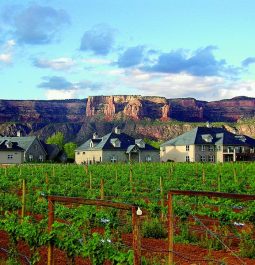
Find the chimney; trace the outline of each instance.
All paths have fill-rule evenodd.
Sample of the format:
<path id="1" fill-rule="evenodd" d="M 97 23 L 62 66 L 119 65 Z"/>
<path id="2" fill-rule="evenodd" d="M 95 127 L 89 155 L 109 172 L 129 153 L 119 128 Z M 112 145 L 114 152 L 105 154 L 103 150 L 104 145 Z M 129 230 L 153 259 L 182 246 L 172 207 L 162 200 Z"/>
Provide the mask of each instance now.
<path id="1" fill-rule="evenodd" d="M 115 135 L 116 134 L 121 134 L 121 131 L 119 127 L 118 126 L 114 128 Z"/>
<path id="2" fill-rule="evenodd" d="M 94 132 L 93 135 L 93 139 L 97 139 L 98 137 L 98 136 L 97 132 Z"/>
<path id="3" fill-rule="evenodd" d="M 21 137 L 21 131 L 19 129 L 17 132 L 17 137 Z"/>

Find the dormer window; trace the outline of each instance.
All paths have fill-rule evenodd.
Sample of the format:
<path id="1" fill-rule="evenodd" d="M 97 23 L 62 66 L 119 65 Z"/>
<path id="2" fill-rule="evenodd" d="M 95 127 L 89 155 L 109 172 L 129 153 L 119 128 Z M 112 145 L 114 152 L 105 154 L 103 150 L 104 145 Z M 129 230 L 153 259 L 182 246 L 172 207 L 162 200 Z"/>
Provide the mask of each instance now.
<path id="1" fill-rule="evenodd" d="M 97 139 L 98 137 L 98 136 L 97 132 L 94 132 L 93 135 L 93 139 Z"/>
<path id="2" fill-rule="evenodd" d="M 111 144 L 115 147 L 120 147 L 121 146 L 121 142 L 118 138 L 115 138 L 111 139 Z"/>
<path id="3" fill-rule="evenodd" d="M 145 148 L 145 142 L 141 139 L 136 139 L 135 142 L 135 144 L 141 148 Z"/>
<path id="4" fill-rule="evenodd" d="M 213 139 L 212 135 L 208 134 L 204 134 L 206 135 L 202 135 L 202 139 L 206 142 L 211 143 Z"/>
<path id="5" fill-rule="evenodd" d="M 119 127 L 118 126 L 114 128 L 115 135 L 116 134 L 121 134 L 121 131 Z"/>
<path id="6" fill-rule="evenodd" d="M 92 140 L 90 143 L 90 148 L 93 148 L 94 145 Z"/>
<path id="7" fill-rule="evenodd" d="M 5 143 L 7 148 L 10 149 L 12 148 L 12 142 L 10 141 L 8 141 Z"/>

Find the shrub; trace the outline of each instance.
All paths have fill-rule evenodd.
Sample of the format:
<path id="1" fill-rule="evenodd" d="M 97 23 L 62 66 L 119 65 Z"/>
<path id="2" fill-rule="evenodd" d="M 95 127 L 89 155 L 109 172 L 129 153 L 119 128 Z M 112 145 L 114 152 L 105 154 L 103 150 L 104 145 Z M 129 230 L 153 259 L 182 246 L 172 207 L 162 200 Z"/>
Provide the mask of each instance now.
<path id="1" fill-rule="evenodd" d="M 159 220 L 155 218 L 156 219 L 148 220 L 150 221 L 145 221 L 142 225 L 142 233 L 143 237 L 152 238 L 157 238 L 155 239 L 162 238 L 166 238 L 167 236 L 167 232 L 165 228 L 164 228 L 162 224 Z"/>

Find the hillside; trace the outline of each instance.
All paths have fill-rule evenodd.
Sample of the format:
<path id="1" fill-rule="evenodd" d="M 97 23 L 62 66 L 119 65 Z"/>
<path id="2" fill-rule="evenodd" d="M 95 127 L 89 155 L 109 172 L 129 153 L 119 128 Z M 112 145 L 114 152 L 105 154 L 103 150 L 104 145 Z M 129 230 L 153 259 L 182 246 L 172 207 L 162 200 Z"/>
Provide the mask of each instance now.
<path id="1" fill-rule="evenodd" d="M 127 132 L 135 136 L 139 136 L 157 140 L 165 140 L 176 136 L 194 127 L 199 123 L 207 122 L 205 121 L 227 123 L 235 127 L 241 132 L 255 137 L 255 131 L 254 122 L 247 122 L 255 116 L 255 98 L 241 97 L 212 102 L 200 101 L 193 98 L 189 98 L 167 99 L 163 97 L 121 96 L 94 96 L 87 99 L 79 100 L 54 100 L 50 101 L 36 100 L 0 100 L 0 134 L 5 135 L 15 135 L 19 129 L 23 135 L 38 135 L 40 138 L 45 139 L 56 131 L 60 131 L 64 133 L 66 140 L 81 142 L 91 136 L 94 131 L 98 131 L 101 135 L 110 131 L 113 126 L 119 125 Z"/>

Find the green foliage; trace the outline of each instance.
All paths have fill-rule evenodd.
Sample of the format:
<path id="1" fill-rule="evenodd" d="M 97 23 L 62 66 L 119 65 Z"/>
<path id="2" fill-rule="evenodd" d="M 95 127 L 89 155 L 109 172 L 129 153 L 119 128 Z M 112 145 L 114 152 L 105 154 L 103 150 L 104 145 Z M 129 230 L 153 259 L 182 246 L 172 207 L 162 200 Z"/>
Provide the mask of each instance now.
<path id="1" fill-rule="evenodd" d="M 146 143 L 158 149 L 159 149 L 161 144 L 163 143 L 161 142 L 160 142 L 148 139 L 149 138 L 145 138 L 144 141 Z"/>
<path id="2" fill-rule="evenodd" d="M 75 157 L 75 149 L 77 148 L 77 144 L 72 142 L 70 142 L 65 144 L 64 145 L 64 150 L 66 154 L 68 159 L 74 159 Z"/>
<path id="3" fill-rule="evenodd" d="M 146 221 L 142 223 L 142 233 L 143 237 L 150 238 L 157 238 L 155 239 L 162 238 L 166 238 L 167 236 L 167 232 L 163 225 L 162 224 L 157 218 Z"/>
<path id="4" fill-rule="evenodd" d="M 254 241 L 252 233 L 250 233 L 243 231 L 241 234 L 241 238 L 239 246 L 240 250 L 240 256 L 242 257 L 251 258 L 255 258 L 255 239 Z"/>
<path id="5" fill-rule="evenodd" d="M 46 142 L 48 143 L 46 144 L 53 144 L 57 145 L 60 149 L 61 150 L 63 150 L 64 144 L 64 136 L 62 132 L 58 132 L 54 134 L 48 138 Z"/>

